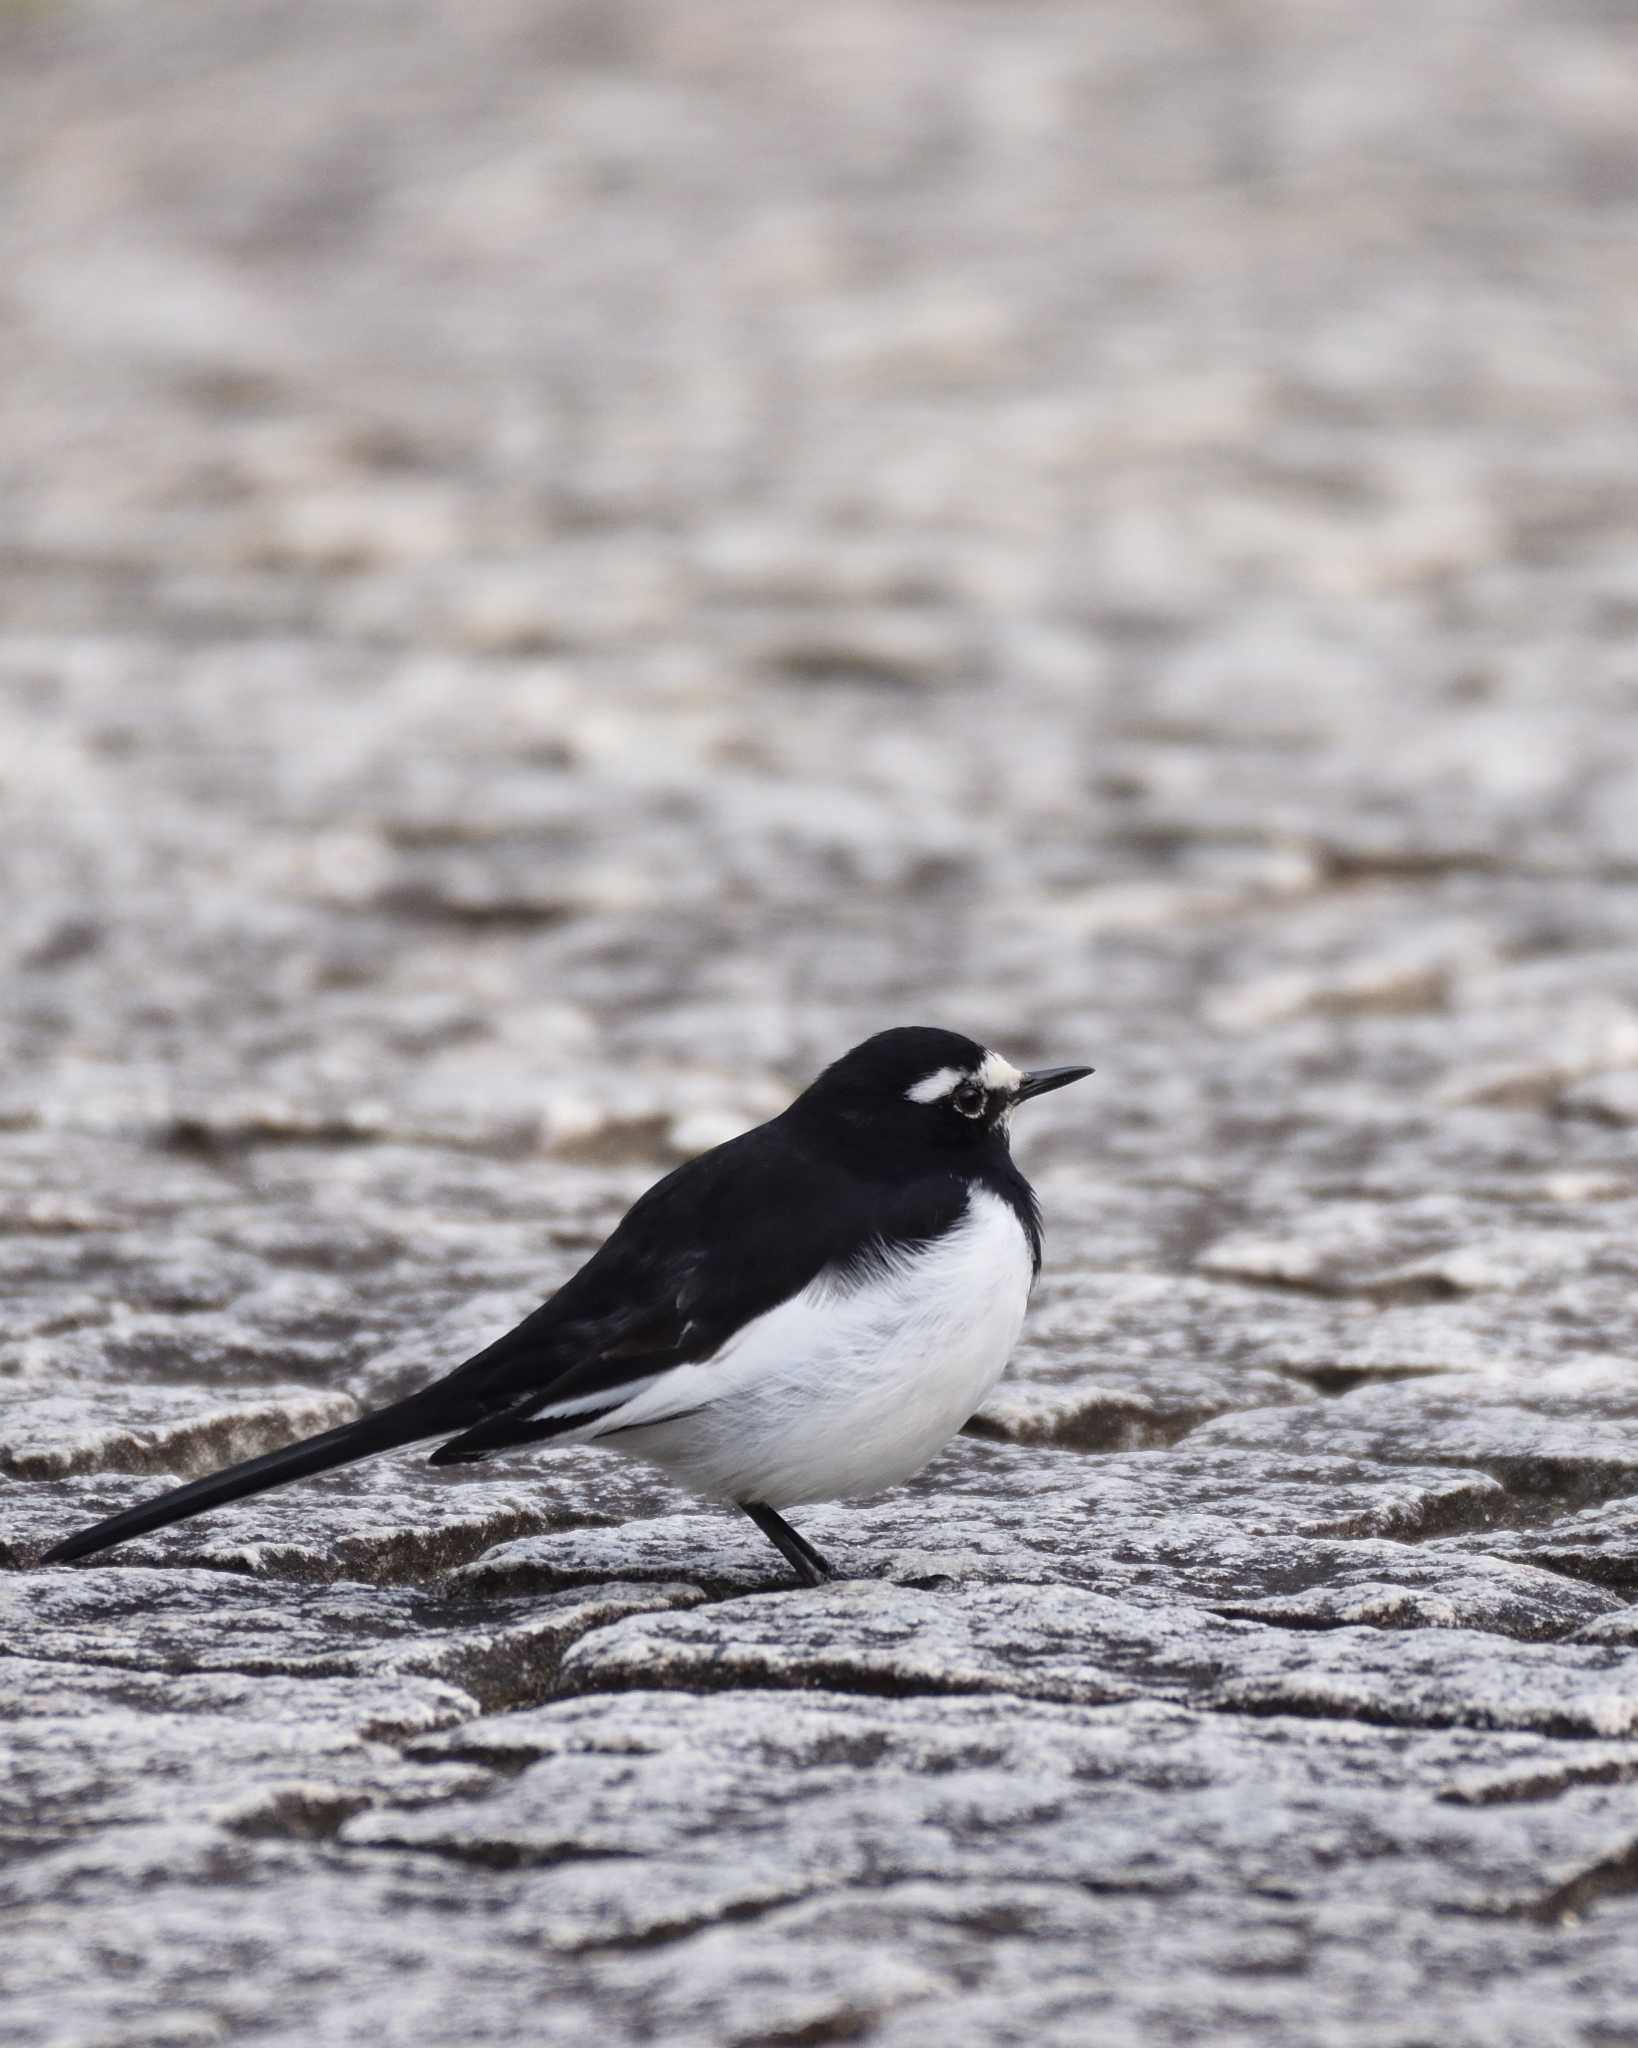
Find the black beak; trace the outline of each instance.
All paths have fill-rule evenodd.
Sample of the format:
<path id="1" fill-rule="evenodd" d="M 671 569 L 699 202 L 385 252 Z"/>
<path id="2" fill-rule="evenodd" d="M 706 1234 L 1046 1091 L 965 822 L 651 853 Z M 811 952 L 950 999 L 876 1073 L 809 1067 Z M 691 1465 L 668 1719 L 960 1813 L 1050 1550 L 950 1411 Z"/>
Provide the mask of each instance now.
<path id="1" fill-rule="evenodd" d="M 1017 1099 L 1021 1101 L 1061 1088 L 1092 1074 L 1095 1070 L 1088 1066 L 1069 1065 L 1036 1070 L 1025 1074 L 1017 1093 Z"/>

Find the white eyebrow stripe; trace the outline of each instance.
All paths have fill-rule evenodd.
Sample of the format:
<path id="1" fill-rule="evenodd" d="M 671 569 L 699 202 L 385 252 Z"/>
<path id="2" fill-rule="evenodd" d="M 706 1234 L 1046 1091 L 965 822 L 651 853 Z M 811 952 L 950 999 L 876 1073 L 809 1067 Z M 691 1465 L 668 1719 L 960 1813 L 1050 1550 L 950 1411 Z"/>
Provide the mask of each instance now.
<path id="1" fill-rule="evenodd" d="M 946 1066 L 927 1076 L 906 1091 L 906 1099 L 919 1104 L 931 1103 L 949 1094 L 964 1077 L 961 1070 Z"/>
<path id="2" fill-rule="evenodd" d="M 1024 1079 L 1023 1073 L 997 1052 L 988 1051 L 974 1078 L 988 1091 L 1015 1091 Z"/>

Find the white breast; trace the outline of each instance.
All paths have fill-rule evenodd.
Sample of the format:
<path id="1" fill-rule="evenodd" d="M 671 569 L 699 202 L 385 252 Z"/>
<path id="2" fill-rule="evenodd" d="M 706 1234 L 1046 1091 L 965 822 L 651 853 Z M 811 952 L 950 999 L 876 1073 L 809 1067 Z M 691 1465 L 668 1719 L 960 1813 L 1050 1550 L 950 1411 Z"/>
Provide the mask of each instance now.
<path id="1" fill-rule="evenodd" d="M 974 1190 L 962 1221 L 931 1246 L 888 1261 L 882 1270 L 850 1285 L 822 1278 L 742 1329 L 714 1358 L 668 1371 L 586 1433 L 591 1441 L 610 1429 L 609 1446 L 651 1459 L 711 1497 L 781 1507 L 878 1491 L 911 1476 L 959 1431 L 998 1380 L 1018 1337 L 1033 1277 L 1029 1240 L 1009 1204 L 987 1191 Z"/>

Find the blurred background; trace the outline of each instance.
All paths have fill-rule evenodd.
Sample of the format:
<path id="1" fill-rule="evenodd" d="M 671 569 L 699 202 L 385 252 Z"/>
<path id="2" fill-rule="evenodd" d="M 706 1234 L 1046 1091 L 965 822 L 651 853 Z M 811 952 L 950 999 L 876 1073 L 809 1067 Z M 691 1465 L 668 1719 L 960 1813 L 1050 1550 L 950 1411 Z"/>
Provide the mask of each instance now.
<path id="1" fill-rule="evenodd" d="M 1556 1231 L 1567 1189 L 1618 1201 L 1638 1087 L 1638 786 L 1630 747 L 1638 698 L 1638 45 L 1610 0 L 1145 0 L 1140 4 L 877 0 L 684 8 L 622 0 L 203 5 L 201 0 L 7 0 L 0 13 L 0 786 L 6 914 L 0 1107 L 15 1216 L 81 1247 L 63 1280 L 149 1304 L 213 1292 L 162 1217 L 144 1250 L 127 1195 L 171 1161 L 247 1162 L 258 1196 L 357 1220 L 360 1200 L 452 1230 L 515 1214 L 518 1296 L 537 1289 L 543 1156 L 609 1171 L 596 1203 L 764 1113 L 855 1036 L 893 1021 L 944 1022 L 1027 1058 L 1092 1059 L 1098 1088 L 1043 1108 L 1031 1145 L 1080 1257 L 1170 1271 L 1281 1212 L 1323 1240 L 1266 1265 L 1435 1251 L 1514 1201 Z"/>

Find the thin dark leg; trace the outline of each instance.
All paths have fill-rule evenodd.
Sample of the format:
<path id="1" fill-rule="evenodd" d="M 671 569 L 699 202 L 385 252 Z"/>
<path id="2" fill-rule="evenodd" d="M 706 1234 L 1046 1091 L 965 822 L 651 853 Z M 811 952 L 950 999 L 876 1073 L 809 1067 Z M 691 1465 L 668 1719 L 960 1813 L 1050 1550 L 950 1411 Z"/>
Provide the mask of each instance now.
<path id="1" fill-rule="evenodd" d="M 804 1585 L 816 1586 L 835 1576 L 835 1568 L 804 1538 L 772 1508 L 760 1503 L 741 1503 L 743 1510 L 763 1534 L 780 1552 Z"/>

